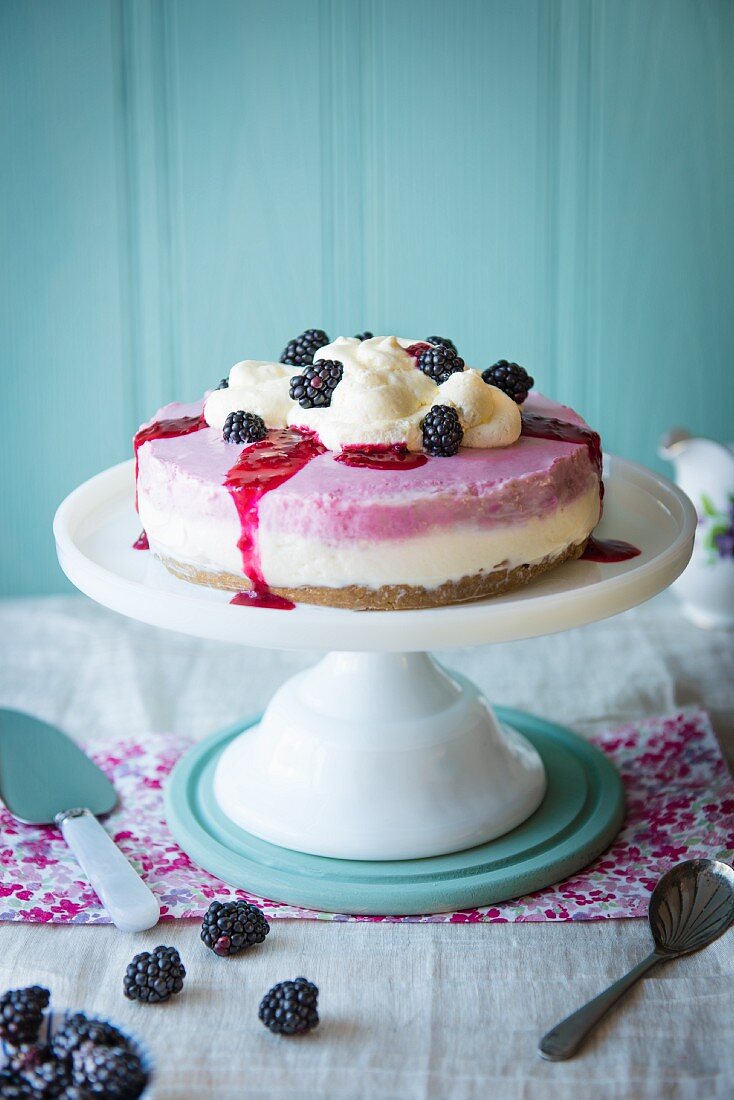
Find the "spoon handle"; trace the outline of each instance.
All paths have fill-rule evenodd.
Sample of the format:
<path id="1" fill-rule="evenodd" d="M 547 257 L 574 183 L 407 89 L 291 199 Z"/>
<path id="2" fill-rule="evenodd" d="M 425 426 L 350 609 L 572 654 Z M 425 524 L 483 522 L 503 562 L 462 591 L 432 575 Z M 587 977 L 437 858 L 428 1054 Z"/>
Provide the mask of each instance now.
<path id="1" fill-rule="evenodd" d="M 564 1019 L 542 1038 L 539 1045 L 539 1053 L 547 1060 L 558 1061 L 568 1059 L 574 1055 L 585 1038 L 607 1012 L 627 991 L 635 982 L 661 960 L 660 956 L 653 952 L 624 976 L 575 1012 Z"/>

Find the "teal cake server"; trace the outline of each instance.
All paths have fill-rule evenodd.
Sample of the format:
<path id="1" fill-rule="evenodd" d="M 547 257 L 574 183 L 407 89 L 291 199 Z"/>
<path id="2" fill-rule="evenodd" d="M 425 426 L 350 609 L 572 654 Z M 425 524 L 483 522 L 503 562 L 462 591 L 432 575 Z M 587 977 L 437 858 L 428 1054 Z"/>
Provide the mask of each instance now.
<path id="1" fill-rule="evenodd" d="M 117 803 L 117 793 L 104 774 L 72 740 L 56 728 L 28 714 L 8 709 L 0 709 L 0 797 L 11 814 L 25 824 L 57 825 L 115 925 L 123 931 L 136 932 L 152 927 L 159 921 L 159 903 L 98 820 L 98 816 L 109 813 Z"/>

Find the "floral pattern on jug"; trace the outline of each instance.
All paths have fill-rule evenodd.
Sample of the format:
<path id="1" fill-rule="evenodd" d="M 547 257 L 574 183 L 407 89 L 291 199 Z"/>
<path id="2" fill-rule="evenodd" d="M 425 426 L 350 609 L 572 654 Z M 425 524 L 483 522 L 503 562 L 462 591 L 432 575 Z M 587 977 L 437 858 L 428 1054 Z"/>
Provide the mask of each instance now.
<path id="1" fill-rule="evenodd" d="M 708 494 L 701 493 L 701 511 L 699 511 L 699 523 L 705 527 L 703 535 L 703 544 L 709 554 L 709 564 L 715 564 L 718 558 L 734 558 L 734 494 L 729 494 L 728 501 L 728 508 L 725 512 L 717 509 Z"/>
<path id="2" fill-rule="evenodd" d="M 704 438 L 696 438 L 683 429 L 674 429 L 661 439 L 659 454 L 674 464 L 676 482 L 696 504 L 699 520 L 691 562 L 672 588 L 682 601 L 685 614 L 698 626 L 709 628 L 734 627 L 734 445 L 728 445 Z"/>

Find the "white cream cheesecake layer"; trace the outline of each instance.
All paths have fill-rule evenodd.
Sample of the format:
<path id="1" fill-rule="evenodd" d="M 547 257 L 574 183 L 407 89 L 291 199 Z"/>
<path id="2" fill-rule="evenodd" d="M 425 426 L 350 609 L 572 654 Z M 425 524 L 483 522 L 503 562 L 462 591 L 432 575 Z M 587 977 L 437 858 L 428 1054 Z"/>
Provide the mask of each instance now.
<path id="1" fill-rule="evenodd" d="M 268 529 L 267 523 L 261 523 L 258 533 L 260 569 L 270 588 L 308 586 L 337 588 L 351 584 L 377 589 L 385 585 L 404 584 L 432 589 L 467 576 L 538 563 L 561 555 L 569 546 L 584 541 L 599 521 L 599 488 L 595 484 L 564 507 L 542 517 L 529 517 L 521 523 L 487 528 L 463 526 L 419 536 L 389 540 L 350 540 L 334 544 L 318 539 Z M 140 517 L 153 553 L 213 573 L 224 572 L 243 577 L 243 588 L 247 585 L 237 544 L 240 536 L 239 518 L 229 493 L 213 493 L 191 478 L 189 491 L 178 483 L 177 502 L 153 501 L 143 490 L 139 498 Z"/>
<path id="2" fill-rule="evenodd" d="M 149 453 L 149 448 L 143 448 L 139 454 L 138 513 L 152 551 L 160 557 L 166 557 L 207 570 L 222 571 L 244 576 L 242 568 L 242 555 L 238 545 L 241 534 L 241 523 L 232 497 L 226 488 L 209 483 L 189 474 L 178 466 L 171 470 Z"/>
<path id="3" fill-rule="evenodd" d="M 272 534 L 265 526 L 259 532 L 259 549 L 264 576 L 271 587 L 323 586 L 338 587 L 353 584 L 374 588 L 402 584 L 432 589 L 450 581 L 459 581 L 464 577 L 538 563 L 560 555 L 571 545 L 585 540 L 599 521 L 599 489 L 595 487 L 564 508 L 544 517 L 532 517 L 523 522 L 496 528 L 460 526 L 437 533 L 394 540 L 344 542 L 336 547 L 296 535 Z"/>

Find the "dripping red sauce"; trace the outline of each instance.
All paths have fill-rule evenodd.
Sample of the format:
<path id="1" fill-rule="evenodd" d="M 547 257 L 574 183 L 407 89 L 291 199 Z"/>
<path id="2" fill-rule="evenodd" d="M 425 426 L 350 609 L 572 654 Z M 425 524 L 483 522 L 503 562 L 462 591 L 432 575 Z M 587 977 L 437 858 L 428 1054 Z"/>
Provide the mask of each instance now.
<path id="1" fill-rule="evenodd" d="M 285 610 L 294 610 L 296 605 L 291 601 L 272 592 L 268 588 L 260 591 L 250 590 L 237 593 L 229 602 L 234 605 L 260 607 Z"/>
<path id="2" fill-rule="evenodd" d="M 603 500 L 604 488 L 602 480 L 602 455 L 600 435 L 587 426 L 572 424 L 555 418 L 526 413 L 522 413 L 522 435 L 538 438 L 583 444 L 587 447 L 590 459 L 600 479 L 600 499 Z M 641 551 L 631 544 L 621 540 L 595 538 L 591 536 L 582 555 L 582 559 L 603 563 L 613 563 L 629 560 L 639 555 Z"/>
<path id="3" fill-rule="evenodd" d="M 405 444 L 370 444 L 361 446 L 348 447 L 334 457 L 336 461 L 351 467 L 385 470 L 405 470 L 418 468 L 427 462 L 426 454 L 409 452 Z"/>
<path id="4" fill-rule="evenodd" d="M 150 550 L 147 533 L 143 530 L 132 546 L 133 549 L 138 550 Z"/>
<path id="5" fill-rule="evenodd" d="M 622 540 L 596 538 L 593 534 L 589 538 L 581 559 L 605 564 L 621 562 L 631 559 L 641 554 L 641 550 L 629 543 Z"/>
<path id="6" fill-rule="evenodd" d="M 327 450 L 313 434 L 292 430 L 270 430 L 266 439 L 245 447 L 225 478 L 224 484 L 231 494 L 239 516 L 241 533 L 238 545 L 241 553 L 244 572 L 252 584 L 254 596 L 271 597 L 261 570 L 257 541 L 259 503 L 264 494 L 291 478 L 314 458 Z"/>
<path id="7" fill-rule="evenodd" d="M 183 416 L 178 418 L 166 419 L 155 421 L 149 425 L 140 429 L 134 437 L 133 442 L 135 462 L 136 496 L 135 505 L 137 510 L 138 455 L 140 447 L 146 442 L 157 439 L 178 437 L 187 435 L 207 427 L 203 412 L 195 416 Z"/>
<path id="8" fill-rule="evenodd" d="M 602 471 L 602 454 L 600 435 L 584 424 L 574 424 L 551 417 L 527 413 L 522 413 L 522 428 L 520 433 L 524 436 L 586 445 L 590 459 L 601 481 Z"/>
<path id="9" fill-rule="evenodd" d="M 140 447 L 145 443 L 152 440 L 164 438 L 169 438 L 188 435 L 208 426 L 203 413 L 193 416 L 185 416 L 153 422 L 149 425 L 140 429 L 136 434 L 133 441 L 134 452 L 137 459 Z"/>

